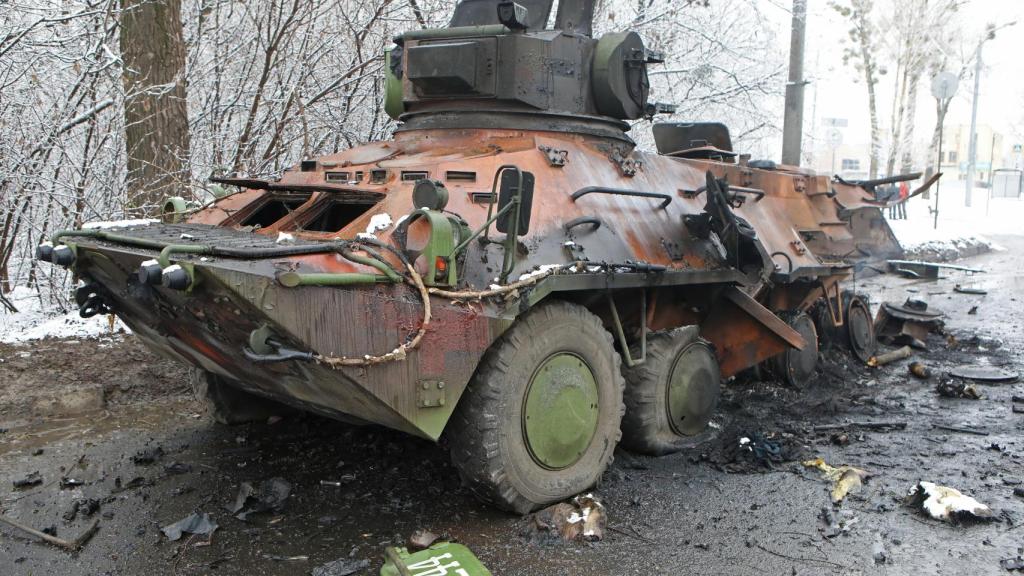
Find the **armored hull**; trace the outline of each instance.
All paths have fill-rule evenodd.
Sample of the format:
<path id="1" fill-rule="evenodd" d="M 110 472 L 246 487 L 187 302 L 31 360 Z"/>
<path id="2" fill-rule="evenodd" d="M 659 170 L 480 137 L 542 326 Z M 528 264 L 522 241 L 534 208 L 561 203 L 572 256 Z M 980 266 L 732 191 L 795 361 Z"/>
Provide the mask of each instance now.
<path id="1" fill-rule="evenodd" d="M 451 29 L 405 34 L 389 57 L 389 111 L 404 122 L 393 139 L 302 162 L 275 179 L 225 177 L 214 180 L 234 192 L 198 208 L 170 198 L 161 221 L 123 227 L 64 231 L 40 248 L 40 258 L 73 268 L 85 285 L 77 293 L 84 314 L 115 312 L 152 348 L 194 366 L 213 409 L 227 420 L 246 399 L 262 398 L 348 421 L 375 423 L 435 440 L 447 433 L 459 473 L 484 500 L 521 512 L 574 493 L 597 481 L 621 435 L 630 449 L 654 453 L 671 452 L 700 437 L 714 413 L 721 379 L 769 361 L 778 377 L 797 386 L 807 381 L 817 359 L 817 329 L 848 331 L 860 355 L 873 344 L 868 306 L 840 289 L 858 261 L 899 250 L 866 188 L 793 168 L 753 162 L 735 153 L 721 125 L 655 125 L 660 153 L 636 151 L 623 122 L 661 109 L 647 102 L 645 65 L 658 60 L 633 33 L 589 38 L 589 2 L 563 2 L 559 30 L 533 30 L 542 21 L 512 3 L 471 0 L 460 3 Z M 498 23 L 478 22 L 480 7 L 496 5 Z M 530 9 L 550 10 L 550 2 L 538 1 Z"/>

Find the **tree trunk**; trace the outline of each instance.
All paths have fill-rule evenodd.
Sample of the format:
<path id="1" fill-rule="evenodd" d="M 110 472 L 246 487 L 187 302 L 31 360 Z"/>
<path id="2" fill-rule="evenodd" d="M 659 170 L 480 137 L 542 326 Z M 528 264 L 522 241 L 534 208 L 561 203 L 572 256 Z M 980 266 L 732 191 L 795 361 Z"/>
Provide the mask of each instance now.
<path id="1" fill-rule="evenodd" d="M 902 147 L 901 166 L 900 173 L 904 174 L 912 172 L 914 161 L 914 143 L 916 108 L 921 74 L 919 69 L 913 72 L 907 71 L 910 74 L 906 108 L 905 113 L 901 147 Z"/>
<path id="2" fill-rule="evenodd" d="M 123 82 L 126 96 L 124 105 L 127 166 L 128 207 L 136 215 L 154 215 L 158 213 L 161 200 L 168 196 L 187 195 L 190 182 L 189 153 L 190 144 L 184 71 L 186 54 L 181 25 L 181 0 L 122 0 L 120 47 L 124 65 Z"/>
<path id="3" fill-rule="evenodd" d="M 871 142 L 870 159 L 869 178 L 873 179 L 877 177 L 880 163 L 881 141 L 881 130 L 879 125 L 878 110 L 876 95 L 875 62 L 870 50 L 866 44 L 862 44 L 862 54 L 864 67 L 865 79 L 867 86 L 869 101 L 869 110 L 871 133 Z"/>

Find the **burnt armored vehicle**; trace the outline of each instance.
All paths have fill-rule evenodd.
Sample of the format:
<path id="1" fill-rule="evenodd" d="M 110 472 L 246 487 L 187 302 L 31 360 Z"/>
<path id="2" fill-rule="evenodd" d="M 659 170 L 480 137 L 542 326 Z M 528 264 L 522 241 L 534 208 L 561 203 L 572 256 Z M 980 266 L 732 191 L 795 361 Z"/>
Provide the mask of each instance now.
<path id="1" fill-rule="evenodd" d="M 153 349 L 193 366 L 195 383 L 220 421 L 241 421 L 268 400 L 356 423 L 374 423 L 435 440 L 445 437 L 462 477 L 482 499 L 519 513 L 582 491 L 599 479 L 620 439 L 630 449 L 661 455 L 701 439 L 715 411 L 721 379 L 763 364 L 796 386 L 814 371 L 819 330 L 841 333 L 858 355 L 870 354 L 874 336 L 866 303 L 842 291 L 853 256 L 885 250 L 893 239 L 861 188 L 788 167 L 754 162 L 734 152 L 724 125 L 657 123 L 658 154 L 637 150 L 626 123 L 668 109 L 649 101 L 647 67 L 662 60 L 633 31 L 592 37 L 593 1 L 563 0 L 550 30 L 551 0 L 462 0 L 448 28 L 405 33 L 387 57 L 387 111 L 401 122 L 392 139 L 305 161 L 274 179 L 226 177 L 215 181 L 238 191 L 191 210 L 182 199 L 169 199 L 162 222 L 60 232 L 38 250 L 41 258 L 73 269 L 83 283 L 77 294 L 84 315 L 113 312 Z"/>

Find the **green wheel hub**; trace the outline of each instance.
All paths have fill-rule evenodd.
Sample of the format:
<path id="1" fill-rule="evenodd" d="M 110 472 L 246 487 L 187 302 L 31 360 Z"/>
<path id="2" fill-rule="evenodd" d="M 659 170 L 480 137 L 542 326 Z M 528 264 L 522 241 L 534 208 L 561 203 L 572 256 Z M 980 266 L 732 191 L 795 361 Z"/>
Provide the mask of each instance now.
<path id="1" fill-rule="evenodd" d="M 562 470 L 576 463 L 587 450 L 596 432 L 599 415 L 598 387 L 592 370 L 584 360 L 572 353 L 560 352 L 550 356 L 540 364 L 534 373 L 525 392 L 523 415 L 523 436 L 529 453 L 538 464 L 550 470 Z"/>
<path id="2" fill-rule="evenodd" d="M 701 361 L 701 356 L 708 354 L 707 348 L 699 344 L 692 344 L 683 350 L 677 357 L 670 372 L 667 389 L 667 407 L 670 426 L 675 433 L 684 436 L 691 436 L 701 433 L 709 423 L 717 405 L 719 384 L 718 375 L 709 369 L 709 364 Z"/>

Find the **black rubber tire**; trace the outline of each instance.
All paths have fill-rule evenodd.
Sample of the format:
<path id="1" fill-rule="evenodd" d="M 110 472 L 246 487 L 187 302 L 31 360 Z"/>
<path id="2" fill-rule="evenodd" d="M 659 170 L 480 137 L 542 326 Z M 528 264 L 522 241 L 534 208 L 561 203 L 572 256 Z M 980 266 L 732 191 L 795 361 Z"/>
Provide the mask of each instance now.
<path id="1" fill-rule="evenodd" d="M 561 501 L 593 486 L 611 462 L 614 450 L 621 436 L 620 425 L 624 408 L 622 398 L 624 382 L 620 370 L 621 359 L 613 346 L 611 336 L 597 317 L 582 306 L 566 302 L 554 301 L 539 306 L 528 312 L 494 343 L 479 365 L 447 427 L 445 434 L 453 462 L 466 486 L 479 498 L 502 509 L 522 514 L 551 503 Z M 593 371 L 598 393 L 598 420 L 592 440 L 578 461 L 563 470 L 550 470 L 537 463 L 530 454 L 523 433 L 522 415 L 526 390 L 536 368 L 556 352 L 570 352 L 582 358 Z"/>
<path id="2" fill-rule="evenodd" d="M 202 369 L 192 368 L 189 371 L 189 380 L 194 395 L 205 407 L 210 416 L 218 423 L 228 425 L 235 425 L 267 420 L 271 416 L 285 416 L 297 413 L 297 409 L 245 391 L 238 387 L 230 385 L 226 379 Z"/>
<path id="3" fill-rule="evenodd" d="M 778 315 L 790 326 L 799 332 L 805 339 L 806 345 L 805 350 L 798 350 L 790 348 L 767 361 L 771 372 L 780 381 L 791 387 L 801 390 L 805 388 L 815 373 L 819 357 L 819 347 L 817 331 L 815 324 L 808 314 L 801 312 L 788 312 Z"/>
<path id="4" fill-rule="evenodd" d="M 691 436 L 681 435 L 674 431 L 669 421 L 670 416 L 667 406 L 668 382 L 677 357 L 684 352 L 691 353 L 691 347 L 700 347 L 710 353 L 705 361 L 707 370 L 713 371 L 711 378 L 720 386 L 720 371 L 712 346 L 699 337 L 699 327 L 691 326 L 670 331 L 650 335 L 647 344 L 647 357 L 644 363 L 623 369 L 627 385 L 624 396 L 626 410 L 622 423 L 622 446 L 633 452 L 657 456 L 673 453 L 706 442 L 713 434 L 713 430 L 707 428 L 701 433 Z M 716 395 L 715 406 L 718 400 Z"/>

